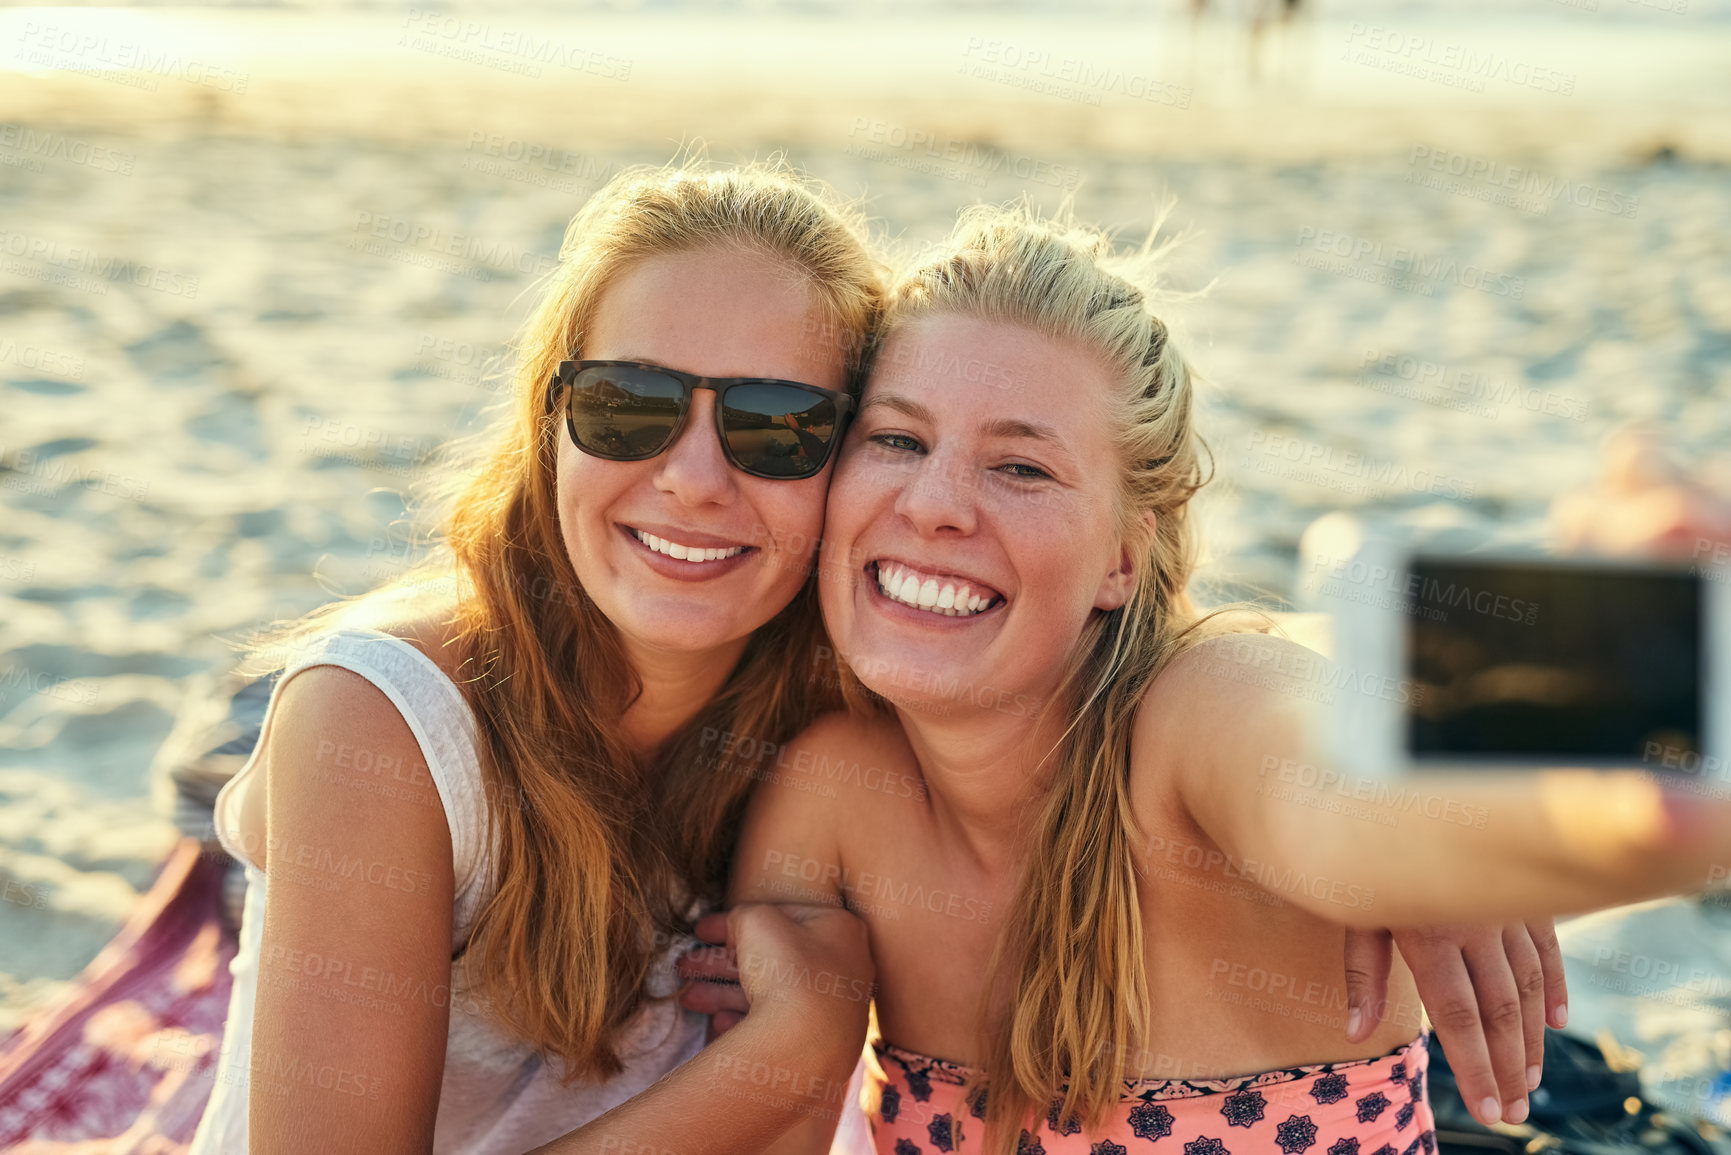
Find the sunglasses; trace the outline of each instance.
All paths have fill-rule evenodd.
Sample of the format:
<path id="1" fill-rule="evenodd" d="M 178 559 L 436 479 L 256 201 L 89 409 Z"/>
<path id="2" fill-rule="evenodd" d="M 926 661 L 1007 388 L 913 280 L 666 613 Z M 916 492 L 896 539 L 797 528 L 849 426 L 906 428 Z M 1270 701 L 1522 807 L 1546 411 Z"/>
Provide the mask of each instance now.
<path id="1" fill-rule="evenodd" d="M 554 412 L 563 390 L 567 430 L 577 449 L 610 461 L 642 461 L 664 452 L 683 430 L 695 388 L 714 390 L 716 432 L 728 462 L 749 475 L 773 479 L 804 479 L 821 471 L 845 427 L 854 399 L 847 394 L 797 382 L 760 378 L 712 378 L 632 361 L 562 360 L 548 388 L 547 412 Z"/>

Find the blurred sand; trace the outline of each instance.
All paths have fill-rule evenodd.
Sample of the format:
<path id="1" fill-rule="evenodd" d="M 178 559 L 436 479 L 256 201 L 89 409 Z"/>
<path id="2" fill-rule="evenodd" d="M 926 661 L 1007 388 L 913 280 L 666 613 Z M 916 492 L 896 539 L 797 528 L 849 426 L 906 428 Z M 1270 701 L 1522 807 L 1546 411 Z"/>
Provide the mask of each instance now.
<path id="1" fill-rule="evenodd" d="M 1407 152 L 1417 141 L 1491 155 L 1635 161 L 1664 150 L 1698 160 L 1731 161 L 1731 117 L 1731 88 L 1724 66 L 1731 40 L 1731 4 L 1664 17 L 1641 8 L 1689 4 L 1687 0 L 1601 0 L 1583 0 L 1588 13 L 1543 0 L 1504 5 L 1511 19 L 1470 23 L 1369 0 L 1363 8 L 1268 38 L 1260 84 L 1248 82 L 1244 36 L 1229 21 L 1193 27 L 1154 3 L 1128 17 L 939 11 L 918 19 L 743 18 L 694 10 L 663 18 L 588 11 L 566 18 L 404 11 L 325 13 L 35 9 L 0 15 L 0 65 L 0 104 L 14 120 L 103 124 L 127 132 L 230 131 L 300 138 L 323 133 L 416 142 L 474 129 L 538 141 L 577 140 L 594 150 L 674 145 L 697 137 L 732 150 L 843 142 L 860 116 L 926 131 L 932 138 L 1035 149 L 1064 146 L 1096 156 L 1317 160 Z M 156 64 L 129 82 L 115 79 L 117 62 Z"/>
<path id="2" fill-rule="evenodd" d="M 1290 592 L 1296 536 L 1327 509 L 1370 506 L 1539 534 L 1549 499 L 1596 472 L 1600 437 L 1625 420 L 1647 418 L 1709 470 L 1731 442 L 1731 142 L 1724 26 L 1606 4 L 1603 23 L 1569 9 L 1551 24 L 1474 26 L 1430 34 L 1573 74 L 1569 98 L 1496 81 L 1482 94 L 1326 58 L 1354 48 L 1349 27 L 1317 25 L 1262 87 L 1243 82 L 1238 42 L 1223 33 L 1189 57 L 1170 23 L 1137 26 L 955 16 L 909 28 L 609 18 L 555 32 L 628 79 L 560 68 L 534 78 L 502 71 L 510 52 L 452 59 L 397 13 L 314 22 L 278 13 L 102 15 L 109 43 L 78 58 L 91 68 L 129 43 L 180 49 L 179 71 L 145 75 L 155 89 L 37 62 L 0 82 L 0 538 L 0 1027 L 76 973 L 107 938 L 173 835 L 150 801 L 149 762 L 188 695 L 229 661 L 219 637 L 369 586 L 403 565 L 405 496 L 449 436 L 471 429 L 498 382 L 487 378 L 581 198 L 625 162 L 659 162 L 697 136 L 723 161 L 778 150 L 867 205 L 902 247 L 942 234 L 960 204 L 1029 194 L 1051 206 L 1080 178 L 1078 213 L 1135 231 L 1168 192 L 1195 236 L 1174 272 L 1181 288 L 1219 283 L 1174 316 L 1212 382 L 1203 417 L 1222 470 L 1205 522 L 1223 592 Z M 1004 45 L 1052 45 L 1053 58 L 1127 70 L 1179 104 L 1056 80 L 1097 104 L 1012 87 L 1039 71 L 1005 65 Z M 0 52 L 10 55 L 77 17 L 38 11 L 0 16 Z M 997 73 L 964 76 L 999 42 Z"/>

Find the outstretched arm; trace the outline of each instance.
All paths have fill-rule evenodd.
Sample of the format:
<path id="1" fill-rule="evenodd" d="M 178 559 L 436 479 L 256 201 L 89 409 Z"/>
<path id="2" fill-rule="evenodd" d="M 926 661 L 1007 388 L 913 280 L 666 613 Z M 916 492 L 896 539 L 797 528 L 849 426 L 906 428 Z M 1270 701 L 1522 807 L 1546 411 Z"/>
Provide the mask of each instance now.
<path id="1" fill-rule="evenodd" d="M 1267 886 L 1279 879 L 1281 896 L 1323 917 L 1361 927 L 1523 920 L 1634 901 L 1702 886 L 1713 863 L 1731 860 L 1731 805 L 1670 794 L 1651 776 L 1636 772 L 1545 771 L 1516 775 L 1435 774 L 1392 784 L 1355 782 L 1310 757 L 1308 683 L 1283 671 L 1311 669 L 1322 657 L 1282 638 L 1239 635 L 1200 644 L 1179 658 L 1154 682 L 1140 708 L 1131 758 L 1135 790 L 1175 790 L 1178 802 L 1232 863 L 1235 875 Z M 1217 676 L 1225 664 L 1238 668 L 1248 646 L 1257 683 Z M 1354 887 L 1362 901 L 1348 905 L 1337 892 Z M 1412 806 L 1413 791 L 1423 792 L 1427 804 Z"/>

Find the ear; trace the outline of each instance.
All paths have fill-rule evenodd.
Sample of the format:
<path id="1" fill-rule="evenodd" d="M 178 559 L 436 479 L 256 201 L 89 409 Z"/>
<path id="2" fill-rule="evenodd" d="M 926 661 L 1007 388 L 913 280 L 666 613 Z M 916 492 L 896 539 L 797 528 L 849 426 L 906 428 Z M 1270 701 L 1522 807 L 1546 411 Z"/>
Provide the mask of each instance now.
<path id="1" fill-rule="evenodd" d="M 1115 565 L 1103 578 L 1096 595 L 1095 608 L 1107 611 L 1115 610 L 1127 604 L 1133 594 L 1142 575 L 1139 571 L 1141 559 L 1145 557 L 1148 544 L 1152 540 L 1157 522 L 1157 515 L 1153 510 L 1141 512 L 1134 534 L 1121 541 Z"/>

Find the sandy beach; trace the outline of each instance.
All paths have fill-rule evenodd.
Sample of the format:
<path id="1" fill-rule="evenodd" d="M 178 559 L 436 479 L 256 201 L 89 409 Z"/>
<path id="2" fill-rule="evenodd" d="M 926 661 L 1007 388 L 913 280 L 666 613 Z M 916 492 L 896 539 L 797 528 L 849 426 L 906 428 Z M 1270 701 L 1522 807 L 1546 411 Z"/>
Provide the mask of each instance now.
<path id="1" fill-rule="evenodd" d="M 1297 535 L 1325 511 L 1369 507 L 1541 537 L 1550 501 L 1595 474 L 1603 435 L 1632 420 L 1651 421 L 1698 469 L 1731 485 L 1731 26 L 1717 7 L 1600 0 L 1592 7 L 1548 2 L 1450 24 L 1420 6 L 1341 10 L 1276 43 L 1254 84 L 1235 28 L 1209 28 L 1191 45 L 1182 21 L 956 12 L 891 24 L 792 16 L 468 16 L 476 33 L 437 14 L 129 11 L 104 17 L 36 9 L 0 16 L 0 666 L 0 1029 L 62 988 L 107 940 L 174 838 L 156 754 L 180 714 L 233 660 L 227 639 L 394 575 L 410 557 L 412 496 L 451 439 L 477 429 L 509 380 L 507 346 L 581 199 L 626 164 L 662 162 L 699 137 L 717 160 L 785 155 L 866 205 L 892 252 L 943 234 L 961 204 L 1026 196 L 1140 234 L 1164 198 L 1191 239 L 1172 268 L 1175 289 L 1212 288 L 1171 315 L 1209 379 L 1203 423 L 1221 475 L 1204 505 L 1213 595 L 1292 594 Z"/>

